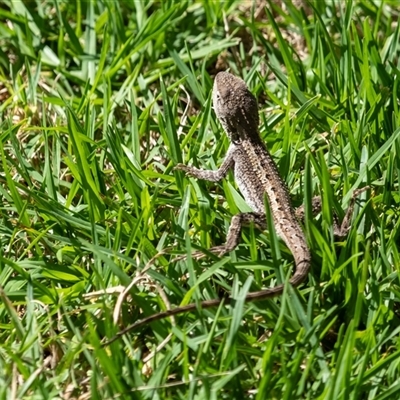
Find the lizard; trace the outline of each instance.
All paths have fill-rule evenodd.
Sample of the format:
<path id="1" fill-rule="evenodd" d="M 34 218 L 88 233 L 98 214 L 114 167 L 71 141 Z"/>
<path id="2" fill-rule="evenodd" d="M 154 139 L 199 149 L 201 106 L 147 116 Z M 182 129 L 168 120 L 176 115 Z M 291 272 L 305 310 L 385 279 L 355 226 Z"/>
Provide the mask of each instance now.
<path id="1" fill-rule="evenodd" d="M 199 169 L 182 164 L 177 164 L 174 170 L 181 170 L 189 176 L 217 183 L 226 176 L 229 170 L 233 169 L 236 182 L 247 204 L 252 208 L 254 212 L 240 213 L 232 217 L 225 244 L 210 248 L 209 251 L 221 256 L 235 249 L 240 240 L 242 226 L 253 223 L 258 228 L 263 230 L 267 229 L 264 198 L 267 195 L 276 232 L 292 253 L 295 265 L 295 272 L 288 282 L 295 288 L 306 279 L 311 263 L 311 252 L 299 221 L 305 209 L 299 208 L 297 212 L 293 207 L 287 186 L 280 176 L 277 167 L 260 136 L 258 108 L 256 99 L 243 80 L 227 72 L 219 72 L 215 77 L 212 94 L 213 108 L 230 141 L 230 145 L 222 165 L 216 171 Z M 197 310 L 199 306 L 203 309 L 219 306 L 223 301 L 226 305 L 234 300 L 230 297 L 202 301 L 199 305 L 194 303 L 164 311 L 144 318 L 123 329 L 107 343 L 110 343 L 131 330 L 160 319 L 183 313 Z M 245 298 L 246 303 L 272 298 L 283 293 L 285 284 L 280 284 L 274 287 L 248 293 Z M 338 230 L 343 236 L 349 229 L 348 225 L 356 196 L 369 187 L 365 187 L 354 192 L 352 199 L 342 225 Z M 316 197 L 317 205 L 312 208 L 320 208 L 321 199 Z M 193 253 L 199 258 L 200 253 Z"/>

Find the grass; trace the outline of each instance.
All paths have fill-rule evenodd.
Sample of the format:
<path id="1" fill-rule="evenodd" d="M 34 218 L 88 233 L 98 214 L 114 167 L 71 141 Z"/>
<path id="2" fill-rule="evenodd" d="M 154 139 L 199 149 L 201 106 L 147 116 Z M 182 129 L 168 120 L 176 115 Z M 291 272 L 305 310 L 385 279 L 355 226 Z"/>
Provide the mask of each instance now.
<path id="1" fill-rule="evenodd" d="M 400 390 L 399 257 L 400 148 L 398 7 L 396 1 L 319 1 L 295 5 L 290 2 L 189 1 L 83 2 L 28 2 L 4 0 L 0 8 L 0 399 L 110 399 L 123 398 L 146 399 L 396 399 Z M 285 245 L 267 232 L 245 229 L 240 247 L 226 257 L 171 263 L 174 256 L 223 243 L 232 214 L 248 210 L 231 175 L 218 185 L 187 178 L 173 168 L 179 161 L 214 170 L 221 163 L 229 144 L 211 108 L 210 93 L 215 72 L 227 69 L 244 78 L 259 101 L 262 134 L 297 205 L 305 204 L 307 217 L 304 226 L 313 256 L 312 271 L 300 289 L 287 288 L 280 298 L 249 305 L 243 303 L 245 293 L 282 282 L 292 273 L 293 259 Z M 168 308 L 217 297 L 230 292 L 237 300 L 234 306 L 203 310 L 156 322 L 128 333 L 108 346 L 102 345 L 121 329 L 142 318 Z M 333 236 L 333 216 L 343 217 L 354 189 L 368 185 L 372 188 L 360 196 L 349 236 L 338 242 Z M 323 207 L 321 214 L 312 217 L 310 205 L 313 195 L 322 195 Z"/>

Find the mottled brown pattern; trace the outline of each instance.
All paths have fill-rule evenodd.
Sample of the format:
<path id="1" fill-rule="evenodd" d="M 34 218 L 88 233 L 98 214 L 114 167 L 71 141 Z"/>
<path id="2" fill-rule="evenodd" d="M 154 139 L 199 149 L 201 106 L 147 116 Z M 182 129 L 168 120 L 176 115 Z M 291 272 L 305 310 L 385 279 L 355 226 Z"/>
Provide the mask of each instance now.
<path id="1" fill-rule="evenodd" d="M 268 198 L 277 234 L 281 237 L 293 254 L 296 270 L 289 282 L 294 286 L 299 285 L 306 277 L 310 267 L 311 258 L 310 251 L 298 219 L 303 217 L 304 211 L 301 207 L 297 212 L 293 209 L 287 187 L 278 172 L 276 165 L 259 135 L 258 129 L 259 119 L 256 99 L 248 89 L 244 81 L 226 72 L 219 72 L 215 79 L 213 91 L 213 103 L 217 116 L 231 141 L 230 146 L 224 161 L 218 171 L 202 170 L 181 164 L 176 165 L 176 169 L 181 170 L 190 176 L 214 182 L 219 181 L 226 176 L 229 169 L 233 169 L 236 181 L 246 201 L 255 212 L 236 214 L 232 219 L 225 245 L 212 247 L 209 251 L 219 255 L 232 251 L 239 243 L 242 226 L 252 223 L 260 229 L 266 229 L 266 223 L 264 197 Z M 223 302 L 228 305 L 233 299 L 228 298 L 203 301 L 199 305 L 193 304 L 176 308 L 150 316 L 138 321 L 122 331 L 113 339 L 109 343 L 129 331 L 145 324 L 173 315 L 196 310 L 199 306 L 204 309 L 218 306 Z M 284 285 L 280 284 L 274 287 L 250 293 L 246 297 L 246 303 L 273 297 L 283 292 Z M 345 219 L 337 232 L 343 233 L 348 231 L 355 197 L 367 187 L 355 192 Z M 319 211 L 321 207 L 321 200 L 318 196 L 313 203 L 313 211 Z M 200 252 L 194 252 L 193 257 L 200 258 L 205 255 Z"/>
<path id="2" fill-rule="evenodd" d="M 216 76 L 213 91 L 213 103 L 216 114 L 231 141 L 227 155 L 221 167 L 216 171 L 205 171 L 179 164 L 177 168 L 185 171 L 188 175 L 201 179 L 217 181 L 225 176 L 229 168 L 233 168 L 236 181 L 247 203 L 253 208 L 254 212 L 234 217 L 231 224 L 225 245 L 211 248 L 210 251 L 221 255 L 234 249 L 239 244 L 241 225 L 257 218 L 260 227 L 266 227 L 264 197 L 267 196 L 271 210 L 277 234 L 283 239 L 294 256 L 296 267 L 296 271 L 290 281 L 293 286 L 298 285 L 307 275 L 310 265 L 311 257 L 305 236 L 295 214 L 285 182 L 281 179 L 276 166 L 260 137 L 258 131 L 259 119 L 256 99 L 248 89 L 244 81 L 226 72 L 221 72 Z M 273 288 L 262 290 L 248 295 L 249 300 L 265 299 L 282 293 L 284 285 L 279 285 Z"/>

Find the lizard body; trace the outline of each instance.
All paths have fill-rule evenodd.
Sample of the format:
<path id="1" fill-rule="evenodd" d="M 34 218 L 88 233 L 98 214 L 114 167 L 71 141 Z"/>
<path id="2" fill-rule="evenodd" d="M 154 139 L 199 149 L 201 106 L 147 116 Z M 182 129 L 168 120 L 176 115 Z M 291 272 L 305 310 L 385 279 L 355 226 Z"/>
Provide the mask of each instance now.
<path id="1" fill-rule="evenodd" d="M 295 272 L 289 282 L 294 287 L 298 286 L 307 276 L 311 262 L 311 254 L 303 231 L 298 220 L 304 212 L 303 207 L 295 211 L 292 205 L 287 186 L 280 176 L 276 165 L 260 137 L 258 128 L 259 120 L 257 102 L 254 96 L 247 87 L 244 81 L 226 72 L 221 72 L 216 75 L 213 88 L 213 105 L 217 116 L 231 142 L 226 157 L 217 171 L 203 170 L 181 164 L 176 165 L 175 169 L 181 170 L 190 176 L 214 182 L 219 181 L 225 177 L 229 169 L 233 169 L 236 181 L 246 201 L 254 211 L 235 215 L 232 219 L 225 244 L 211 248 L 210 251 L 220 256 L 233 250 L 239 243 L 242 225 L 253 223 L 261 229 L 266 229 L 266 220 L 264 199 L 267 195 L 276 231 L 292 252 L 295 263 Z M 109 344 L 129 331 L 163 318 L 183 313 L 197 310 L 200 305 L 194 303 L 178 307 L 145 317 L 122 330 L 113 338 L 106 343 Z M 273 287 L 246 294 L 245 302 L 252 302 L 274 297 L 282 293 L 285 285 L 281 284 Z M 355 191 L 341 227 L 334 227 L 335 231 L 342 236 L 348 232 L 350 219 L 356 196 L 369 187 Z M 199 302 L 202 309 L 219 306 L 222 302 L 228 304 L 234 299 L 228 297 Z M 315 207 L 320 209 L 321 199 L 317 197 Z M 199 258 L 200 252 L 196 252 L 194 256 Z"/>

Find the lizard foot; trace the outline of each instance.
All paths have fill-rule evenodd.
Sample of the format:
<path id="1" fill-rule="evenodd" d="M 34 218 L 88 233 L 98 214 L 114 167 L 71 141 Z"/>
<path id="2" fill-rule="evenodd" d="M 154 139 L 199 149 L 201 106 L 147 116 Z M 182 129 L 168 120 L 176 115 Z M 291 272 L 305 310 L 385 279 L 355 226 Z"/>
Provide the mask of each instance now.
<path id="1" fill-rule="evenodd" d="M 226 245 L 222 245 L 220 246 L 216 246 L 211 248 L 206 251 L 210 252 L 220 257 L 232 250 L 233 249 L 229 249 Z M 207 256 L 207 254 L 202 251 L 198 250 L 199 251 L 194 251 L 191 255 L 192 259 L 198 260 L 203 258 Z M 187 255 L 183 255 L 175 258 L 171 261 L 174 262 L 179 261 L 187 259 Z"/>

